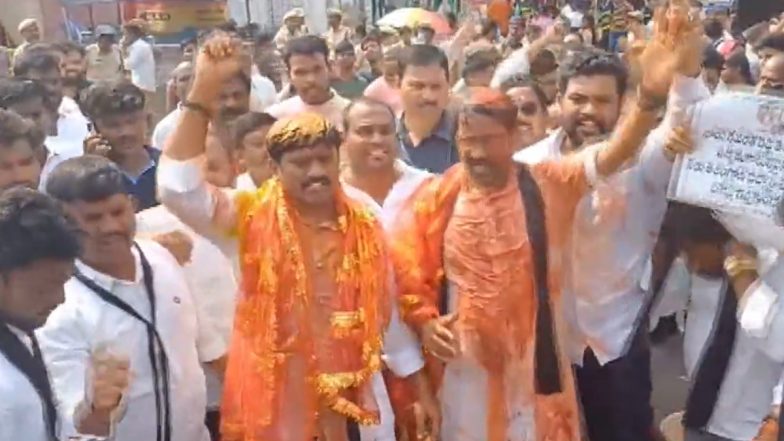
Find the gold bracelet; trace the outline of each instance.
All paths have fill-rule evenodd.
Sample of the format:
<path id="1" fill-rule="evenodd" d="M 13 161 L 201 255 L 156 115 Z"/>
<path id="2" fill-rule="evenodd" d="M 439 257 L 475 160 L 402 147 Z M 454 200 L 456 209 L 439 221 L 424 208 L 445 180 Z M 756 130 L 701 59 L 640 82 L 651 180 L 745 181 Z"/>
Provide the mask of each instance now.
<path id="1" fill-rule="evenodd" d="M 745 258 L 739 258 L 735 256 L 731 256 L 725 259 L 724 266 L 725 271 L 730 278 L 734 278 L 745 272 L 754 272 L 758 269 L 756 263 L 753 259 Z"/>

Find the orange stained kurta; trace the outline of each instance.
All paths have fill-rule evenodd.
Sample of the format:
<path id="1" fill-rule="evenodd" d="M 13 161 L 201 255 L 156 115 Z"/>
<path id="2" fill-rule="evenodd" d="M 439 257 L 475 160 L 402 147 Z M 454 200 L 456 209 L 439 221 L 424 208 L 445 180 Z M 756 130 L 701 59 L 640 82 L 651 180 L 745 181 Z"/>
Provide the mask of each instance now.
<path id="1" fill-rule="evenodd" d="M 340 415 L 365 424 L 378 424 L 379 414 L 369 379 L 381 368 L 381 337 L 388 320 L 387 265 L 381 228 L 369 211 L 340 193 L 338 197 L 339 218 L 336 223 L 314 224 L 300 218 L 285 197 L 279 180 L 271 179 L 255 193 L 240 193 L 235 203 L 243 274 L 242 295 L 238 305 L 225 383 L 222 429 L 223 438 L 232 441 L 309 441 L 322 432 L 334 440 L 345 436 L 345 420 Z"/>
<path id="2" fill-rule="evenodd" d="M 528 403 L 534 410 L 536 441 L 576 441 L 580 438 L 578 408 L 568 361 L 560 347 L 563 392 L 548 396 L 534 396 L 533 355 L 536 301 L 532 251 L 526 230 L 525 211 L 515 175 L 504 189 L 489 193 L 472 187 L 462 165 L 458 163 L 444 175 L 426 182 L 411 199 L 393 235 L 393 249 L 403 318 L 417 328 L 437 315 L 445 272 L 456 291 L 458 320 L 456 328 L 461 344 L 461 355 L 476 359 L 487 372 L 487 440 L 492 441 L 507 441 L 507 398 L 516 403 Z M 560 161 L 546 162 L 531 166 L 531 172 L 542 193 L 548 237 L 548 286 L 556 317 L 560 295 L 561 250 L 571 225 L 576 205 L 588 188 L 584 160 L 573 158 Z M 440 384 L 444 365 L 431 357 L 427 363 L 436 383 Z M 525 397 L 509 397 L 508 390 L 520 391 Z M 517 374 L 508 369 L 521 369 Z"/>

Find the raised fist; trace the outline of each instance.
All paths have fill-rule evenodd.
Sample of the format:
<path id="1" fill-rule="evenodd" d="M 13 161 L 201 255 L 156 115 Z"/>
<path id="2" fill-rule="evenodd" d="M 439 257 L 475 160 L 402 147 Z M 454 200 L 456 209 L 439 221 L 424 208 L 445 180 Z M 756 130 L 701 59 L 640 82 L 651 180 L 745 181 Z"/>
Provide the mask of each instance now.
<path id="1" fill-rule="evenodd" d="M 131 376 L 129 362 L 127 359 L 114 356 L 102 351 L 92 356 L 92 363 L 90 367 L 91 383 L 92 387 L 91 392 L 92 399 L 91 404 L 94 411 L 110 413 L 117 409 L 129 384 Z"/>
<path id="2" fill-rule="evenodd" d="M 217 100 L 224 83 L 234 76 L 241 74 L 249 74 L 249 58 L 243 49 L 240 41 L 222 32 L 216 32 L 204 43 L 196 59 L 193 86 L 189 96 L 189 100 L 211 109 L 217 107 Z"/>

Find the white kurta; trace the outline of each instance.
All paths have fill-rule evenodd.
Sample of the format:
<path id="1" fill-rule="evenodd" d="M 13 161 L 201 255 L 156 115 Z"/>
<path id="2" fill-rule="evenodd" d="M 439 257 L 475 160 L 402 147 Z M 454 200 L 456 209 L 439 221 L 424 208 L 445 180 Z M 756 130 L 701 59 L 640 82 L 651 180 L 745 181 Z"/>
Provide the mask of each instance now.
<path id="1" fill-rule="evenodd" d="M 183 268 L 194 303 L 198 319 L 199 351 L 202 360 L 210 361 L 218 359 L 227 353 L 233 325 L 233 318 L 238 288 L 231 261 L 213 244 L 194 232 L 163 206 L 160 205 L 137 213 L 137 233 L 142 234 L 159 234 L 180 231 L 188 235 L 193 242 L 191 259 Z M 215 409 L 219 407 L 222 390 L 221 380 L 213 370 L 205 366 L 205 374 L 207 381 L 208 408 Z"/>
<path id="2" fill-rule="evenodd" d="M 713 413 L 706 428 L 709 433 L 734 440 L 747 440 L 756 437 L 764 419 L 769 413 L 771 404 L 775 402 L 774 391 L 784 371 L 784 353 L 780 350 L 783 326 L 774 330 L 773 322 L 781 323 L 784 316 L 779 308 L 778 293 L 784 289 L 784 260 L 781 260 L 762 276 L 762 280 L 755 283 L 748 291 L 739 305 L 738 318 L 740 322 L 732 354 Z M 662 300 L 672 305 L 679 303 L 688 305 L 684 339 L 684 359 L 687 373 L 691 377 L 695 376 L 701 359 L 715 327 L 724 281 L 717 278 L 708 278 L 692 274 L 686 289 L 669 289 L 664 291 Z"/>
<path id="3" fill-rule="evenodd" d="M 125 312 L 107 302 L 73 277 L 65 286 L 65 302 L 57 308 L 37 334 L 64 417 L 72 420 L 78 405 L 84 401 L 88 385 L 87 374 L 91 355 L 100 349 L 128 358 L 133 376 L 125 396 L 126 408 L 115 429 L 115 441 L 155 440 L 156 429 L 155 400 L 151 365 L 148 353 L 148 338 L 145 325 Z M 196 310 L 182 269 L 171 254 L 158 244 L 150 241 L 138 241 L 152 268 L 157 308 L 157 329 L 169 359 L 171 409 L 172 441 L 209 441 L 209 436 L 204 425 L 206 401 L 205 382 L 198 351 L 198 326 Z M 77 260 L 77 268 L 86 276 L 128 304 L 140 314 L 149 319 L 150 307 L 142 278 L 142 271 L 138 253 L 133 249 L 136 260 L 136 276 L 134 281 L 122 281 L 100 273 Z"/>
<path id="4" fill-rule="evenodd" d="M 48 441 L 48 437 L 44 417 L 44 411 L 43 404 L 39 395 L 26 376 L 0 353 L 0 441 Z M 32 346 L 29 338 L 23 333 L 11 328 L 12 332 L 25 344 L 32 354 Z"/>
<path id="5" fill-rule="evenodd" d="M 203 179 L 200 167 L 201 156 L 187 161 L 177 161 L 163 156 L 158 168 L 158 187 L 161 200 L 168 208 L 196 231 L 214 242 L 222 249 L 236 249 L 238 243 L 222 227 L 213 223 L 216 218 L 233 219 L 236 214 L 233 203 L 233 197 L 237 190 L 210 188 Z M 419 344 L 411 331 L 401 322 L 397 309 L 396 302 L 392 302 L 393 307 L 389 325 L 384 336 L 384 359 L 388 367 L 398 376 L 406 377 L 418 371 L 425 365 Z M 379 408 L 381 423 L 377 426 L 360 427 L 362 441 L 395 441 L 394 416 L 382 375 L 378 371 L 371 378 L 374 395 Z M 394 280 L 390 270 L 390 283 Z"/>

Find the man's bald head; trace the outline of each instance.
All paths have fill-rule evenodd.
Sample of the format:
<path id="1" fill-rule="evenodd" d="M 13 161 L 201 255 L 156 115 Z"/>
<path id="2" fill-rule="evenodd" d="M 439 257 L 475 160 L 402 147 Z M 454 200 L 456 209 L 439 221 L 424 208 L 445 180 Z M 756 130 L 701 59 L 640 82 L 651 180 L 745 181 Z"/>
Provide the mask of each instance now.
<path id="1" fill-rule="evenodd" d="M 759 81 L 757 87 L 757 93 L 764 94 L 778 95 L 780 96 L 784 95 L 784 53 L 780 53 L 773 56 L 764 63 L 761 68 Z"/>
<path id="2" fill-rule="evenodd" d="M 193 63 L 189 61 L 183 61 L 175 67 L 175 68 L 172 72 L 172 78 L 174 82 L 177 98 L 182 101 L 186 98 L 191 86 L 193 74 Z"/>

